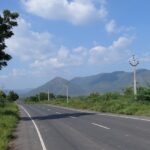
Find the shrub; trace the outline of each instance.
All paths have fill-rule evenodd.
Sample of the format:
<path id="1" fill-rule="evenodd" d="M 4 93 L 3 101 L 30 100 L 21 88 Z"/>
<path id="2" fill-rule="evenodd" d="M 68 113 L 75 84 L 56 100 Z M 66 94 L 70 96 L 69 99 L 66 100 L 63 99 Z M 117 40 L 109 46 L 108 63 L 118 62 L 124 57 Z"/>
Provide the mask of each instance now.
<path id="1" fill-rule="evenodd" d="M 18 98 L 19 100 L 19 98 L 18 94 L 13 91 L 10 91 L 8 95 L 7 96 L 7 100 L 11 102 L 16 101 Z"/>
<path id="2" fill-rule="evenodd" d="M 61 99 L 66 99 L 68 97 L 64 95 L 57 95 L 56 98 Z M 69 96 L 68 98 L 70 98 Z"/>
<path id="3" fill-rule="evenodd" d="M 0 91 L 0 105 L 3 106 L 4 106 L 6 98 L 6 94 L 2 91 Z"/>
<path id="4" fill-rule="evenodd" d="M 124 90 L 124 95 L 127 96 L 133 96 L 134 95 L 133 90 L 133 88 L 131 87 L 129 87 Z"/>
<path id="5" fill-rule="evenodd" d="M 140 88 L 138 91 L 137 100 L 142 101 L 149 101 L 150 103 L 150 88 Z"/>

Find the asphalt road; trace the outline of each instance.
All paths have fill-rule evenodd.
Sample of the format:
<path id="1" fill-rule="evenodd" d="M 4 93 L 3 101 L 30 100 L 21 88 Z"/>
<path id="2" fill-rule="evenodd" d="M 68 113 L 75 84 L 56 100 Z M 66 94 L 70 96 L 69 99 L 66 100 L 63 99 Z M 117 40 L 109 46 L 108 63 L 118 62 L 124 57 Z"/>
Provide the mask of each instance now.
<path id="1" fill-rule="evenodd" d="M 50 106 L 40 105 L 26 105 L 22 104 L 24 105 L 19 106 L 21 111 L 21 121 L 18 128 L 17 135 L 18 137 L 15 141 L 14 146 L 16 150 L 78 150 L 150 150 L 150 119 L 130 117 L 99 113 L 85 112 Z"/>

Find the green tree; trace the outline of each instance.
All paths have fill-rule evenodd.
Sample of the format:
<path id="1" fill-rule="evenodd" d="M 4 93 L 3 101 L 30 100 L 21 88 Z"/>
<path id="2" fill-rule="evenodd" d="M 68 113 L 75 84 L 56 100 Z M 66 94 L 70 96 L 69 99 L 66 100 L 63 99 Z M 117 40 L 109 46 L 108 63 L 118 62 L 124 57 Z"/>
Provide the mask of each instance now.
<path id="1" fill-rule="evenodd" d="M 137 96 L 137 100 L 142 101 L 149 101 L 150 103 L 150 88 L 146 88 L 142 87 L 140 88 L 139 88 Z"/>
<path id="2" fill-rule="evenodd" d="M 10 101 L 16 101 L 18 98 L 19 100 L 19 98 L 18 94 L 13 91 L 10 91 L 8 95 L 7 96 L 7 100 Z"/>
<path id="3" fill-rule="evenodd" d="M 48 98 L 48 94 L 43 92 L 41 92 L 40 95 L 40 100 L 47 100 Z"/>
<path id="4" fill-rule="evenodd" d="M 2 91 L 0 91 L 0 100 L 2 98 L 6 98 L 6 94 Z"/>
<path id="5" fill-rule="evenodd" d="M 0 91 L 0 105 L 4 105 L 6 97 L 6 94 L 2 91 Z"/>
<path id="6" fill-rule="evenodd" d="M 13 34 L 12 30 L 14 26 L 18 26 L 17 25 L 16 19 L 18 18 L 19 14 L 15 12 L 11 12 L 8 10 L 4 10 L 2 15 L 0 15 L 0 71 L 2 68 L 3 67 L 7 66 L 7 60 L 8 62 L 11 58 L 11 56 L 4 51 L 6 48 L 7 47 L 5 43 L 5 40 L 8 39 L 14 35 L 14 32 Z"/>
<path id="7" fill-rule="evenodd" d="M 47 100 L 48 98 L 48 93 L 42 92 L 40 94 L 40 100 Z M 53 93 L 49 93 L 49 98 L 51 99 L 55 98 L 55 95 Z"/>
<path id="8" fill-rule="evenodd" d="M 28 98 L 25 100 L 27 101 L 35 102 L 39 101 L 37 96 L 32 96 Z"/>
<path id="9" fill-rule="evenodd" d="M 54 99 L 55 97 L 56 96 L 52 93 L 49 93 L 49 97 L 50 99 Z"/>
<path id="10" fill-rule="evenodd" d="M 134 92 L 133 94 L 133 88 L 131 87 L 127 87 L 124 91 L 124 95 L 127 96 L 133 96 Z"/>

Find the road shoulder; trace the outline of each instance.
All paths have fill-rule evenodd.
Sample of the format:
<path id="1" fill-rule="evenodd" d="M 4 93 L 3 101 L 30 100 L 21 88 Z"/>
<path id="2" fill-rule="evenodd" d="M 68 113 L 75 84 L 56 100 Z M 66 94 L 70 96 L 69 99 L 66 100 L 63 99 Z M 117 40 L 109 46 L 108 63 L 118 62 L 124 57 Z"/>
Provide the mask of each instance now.
<path id="1" fill-rule="evenodd" d="M 15 138 L 11 141 L 10 146 L 11 147 L 10 150 L 40 150 L 42 149 L 41 146 L 40 142 L 38 137 L 34 126 L 31 120 L 24 111 L 20 108 L 19 107 L 20 111 L 20 121 L 18 125 L 14 134 L 14 136 Z"/>

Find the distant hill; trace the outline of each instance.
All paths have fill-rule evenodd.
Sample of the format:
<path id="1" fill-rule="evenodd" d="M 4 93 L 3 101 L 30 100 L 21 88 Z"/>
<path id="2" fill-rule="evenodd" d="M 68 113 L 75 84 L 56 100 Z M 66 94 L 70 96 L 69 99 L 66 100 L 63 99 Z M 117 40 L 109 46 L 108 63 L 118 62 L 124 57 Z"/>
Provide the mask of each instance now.
<path id="1" fill-rule="evenodd" d="M 69 93 L 69 94 L 73 96 L 85 94 L 87 92 L 85 91 L 77 85 L 73 83 L 72 83 L 69 81 L 60 77 L 57 77 L 55 78 L 54 79 L 39 87 L 30 91 L 28 94 L 29 95 L 34 95 L 40 92 L 48 92 L 48 90 L 52 93 L 56 94 L 57 95 L 65 95 L 66 93 L 66 89 L 68 85 Z"/>
<path id="2" fill-rule="evenodd" d="M 69 95 L 72 96 L 86 95 L 91 93 L 92 92 L 98 92 L 103 93 L 108 92 L 121 91 L 127 87 L 132 86 L 133 80 L 133 74 L 130 72 L 118 71 L 114 71 L 116 72 L 108 73 L 101 73 L 101 74 L 84 77 L 76 77 L 69 81 L 60 77 L 57 77 L 43 85 L 39 87 L 28 92 L 28 96 L 30 95 L 34 95 L 40 92 L 47 92 L 48 90 L 53 93 L 57 95 L 65 95 L 66 93 L 66 86 L 68 86 L 69 90 Z M 138 86 L 146 86 L 150 85 L 150 70 L 142 69 L 141 69 L 137 71 L 137 81 Z"/>

